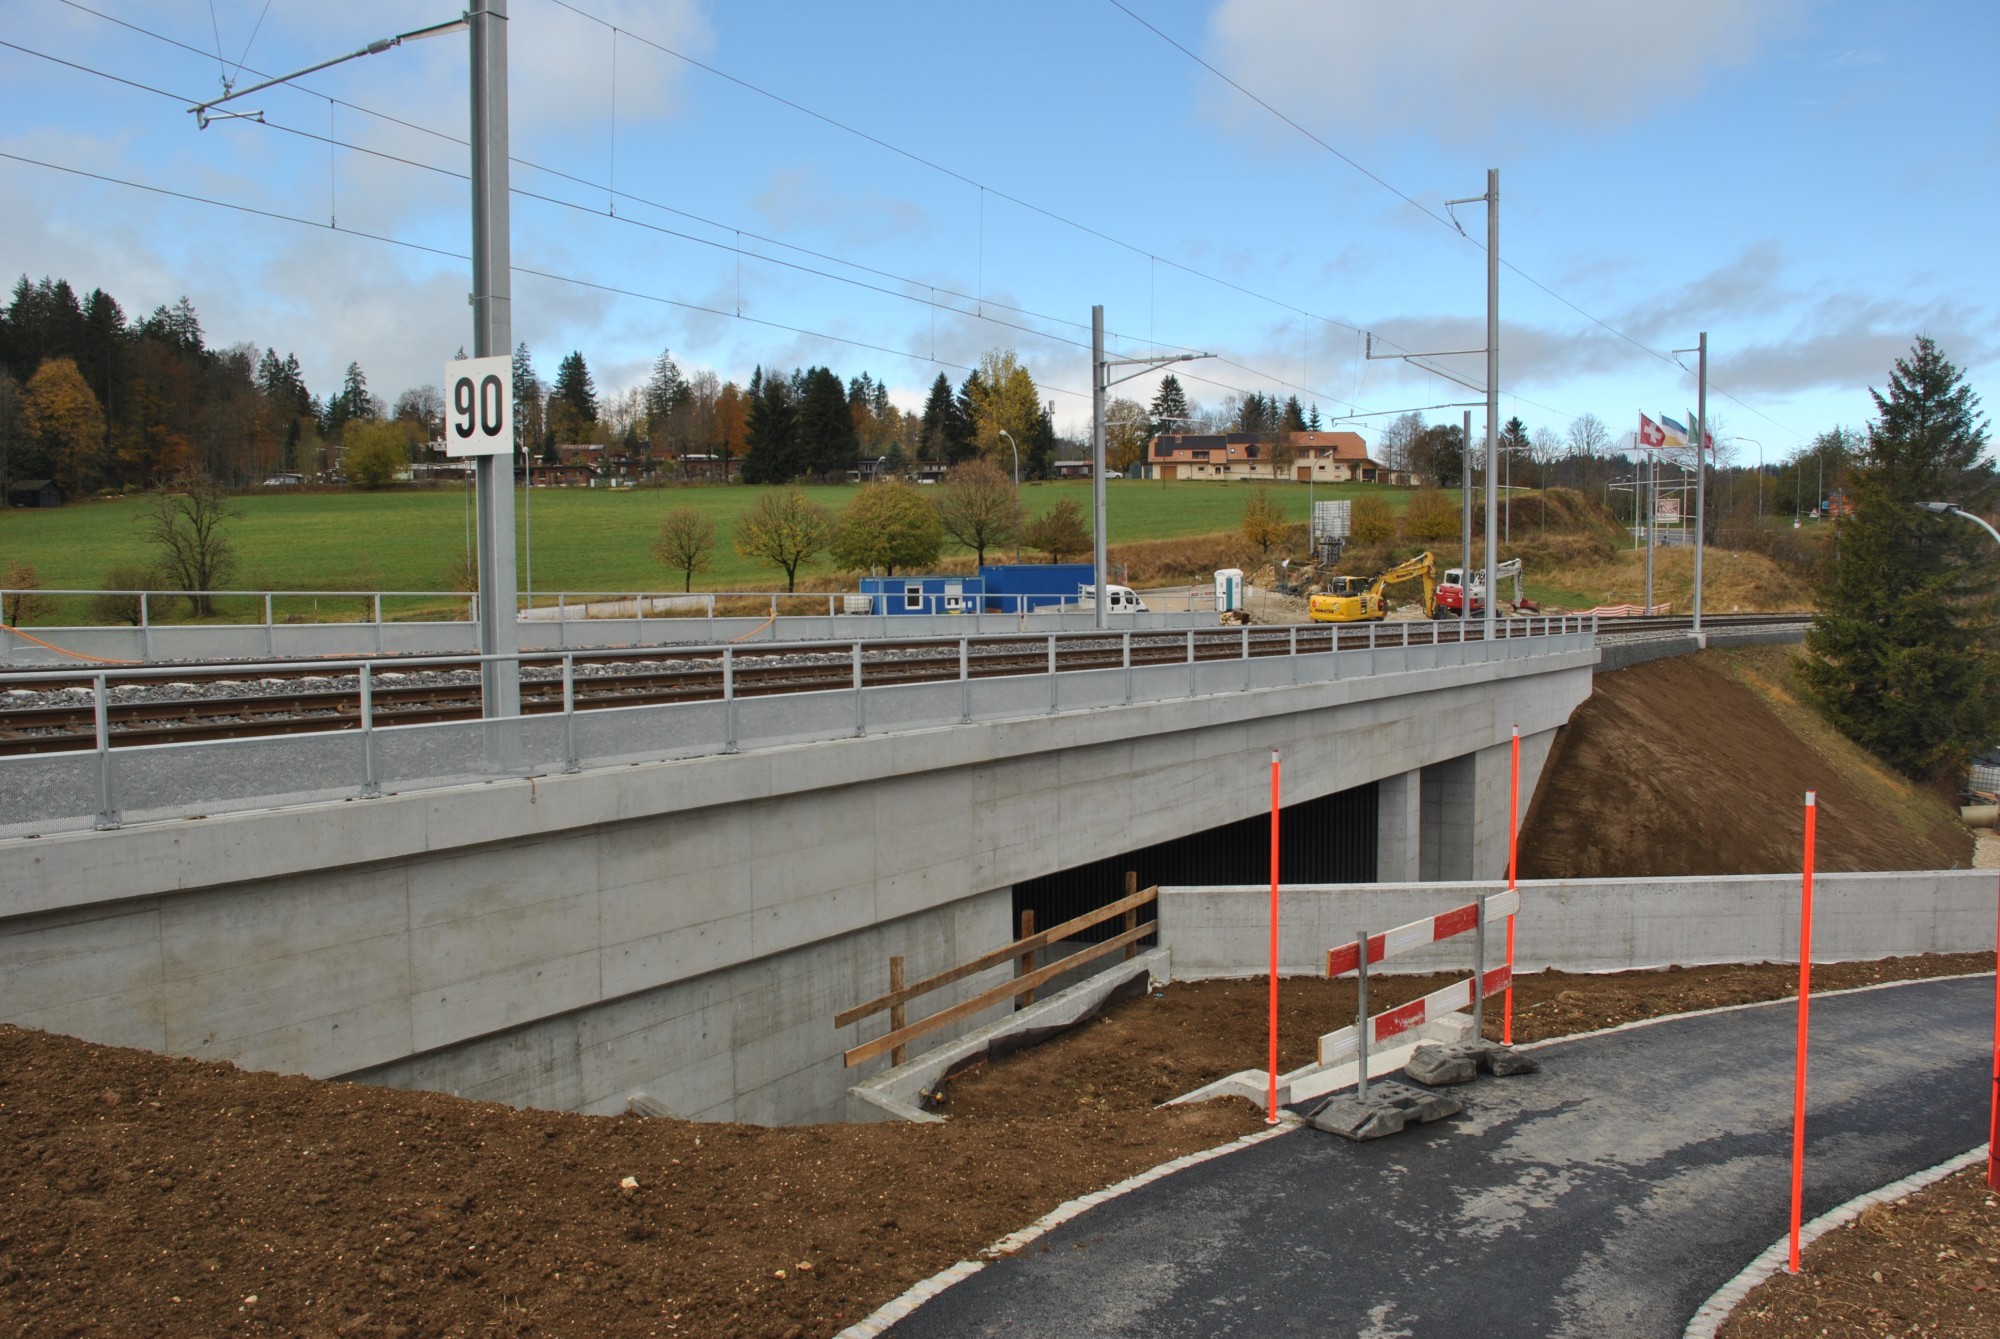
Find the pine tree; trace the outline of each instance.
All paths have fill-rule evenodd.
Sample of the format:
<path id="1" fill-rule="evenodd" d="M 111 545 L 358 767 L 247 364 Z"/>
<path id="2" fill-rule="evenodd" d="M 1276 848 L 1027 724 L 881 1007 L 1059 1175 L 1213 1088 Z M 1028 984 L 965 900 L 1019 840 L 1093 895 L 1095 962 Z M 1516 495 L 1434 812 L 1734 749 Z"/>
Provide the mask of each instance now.
<path id="1" fill-rule="evenodd" d="M 1978 636 L 1974 618 L 1991 615 L 1996 557 L 1988 534 L 1960 517 L 1927 514 L 1916 503 L 1945 499 L 1973 513 L 1989 514 L 2000 490 L 1984 453 L 1988 429 L 1970 385 L 1926 336 L 1892 370 L 1887 395 L 1871 391 L 1879 414 L 1846 481 L 1854 513 L 1837 523 L 1837 555 L 1821 613 L 1808 634 L 1804 677 L 1828 716 L 1851 737 L 1912 778 L 1955 781 L 1962 778 L 1969 756 L 2000 736 L 2000 710 L 1995 704 L 1996 676 Z"/>
<path id="2" fill-rule="evenodd" d="M 1187 431 L 1190 425 L 1182 421 L 1191 417 L 1191 410 L 1184 391 L 1176 376 L 1169 372 L 1162 377 L 1151 405 L 1152 435 L 1159 435 Z"/>
<path id="3" fill-rule="evenodd" d="M 798 441 L 798 410 L 789 380 L 775 375 L 765 376 L 758 367 L 751 386 L 746 431 L 746 453 L 743 458 L 742 477 L 745 484 L 787 483 L 802 472 Z"/>
<path id="4" fill-rule="evenodd" d="M 516 452 L 531 455 L 545 444 L 546 426 L 545 395 L 543 385 L 536 374 L 529 348 L 523 340 L 512 353 L 511 377 Z"/>
<path id="5" fill-rule="evenodd" d="M 1311 405 L 1307 415 L 1306 423 L 1308 431 L 1317 432 L 1322 429 L 1322 419 L 1320 411 L 1316 403 Z"/>
<path id="6" fill-rule="evenodd" d="M 583 355 L 577 350 L 561 360 L 551 397 L 553 401 L 566 405 L 580 422 L 590 424 L 597 422 L 599 412 L 595 387 Z"/>
<path id="7" fill-rule="evenodd" d="M 1307 431 L 1307 420 L 1302 406 L 1296 395 L 1290 395 L 1284 404 L 1282 428 L 1286 431 Z"/>
<path id="8" fill-rule="evenodd" d="M 830 369 L 816 365 L 807 372 L 797 418 L 798 457 L 804 472 L 826 479 L 840 474 L 855 464 L 860 448 L 847 389 Z"/>

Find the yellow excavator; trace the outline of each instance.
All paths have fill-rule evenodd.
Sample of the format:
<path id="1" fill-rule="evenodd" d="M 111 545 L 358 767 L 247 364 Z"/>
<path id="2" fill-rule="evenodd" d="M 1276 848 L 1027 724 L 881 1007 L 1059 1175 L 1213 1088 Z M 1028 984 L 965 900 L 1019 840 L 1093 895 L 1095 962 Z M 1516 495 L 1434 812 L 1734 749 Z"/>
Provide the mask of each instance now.
<path id="1" fill-rule="evenodd" d="M 1383 620 L 1387 614 L 1389 606 L 1384 594 L 1386 587 L 1408 580 L 1421 580 L 1424 612 L 1427 618 L 1435 618 L 1437 613 L 1437 571 L 1431 554 L 1427 552 L 1369 578 L 1336 575 L 1330 579 L 1325 593 L 1312 596 L 1309 602 L 1309 616 L 1312 621 L 1336 623 Z"/>

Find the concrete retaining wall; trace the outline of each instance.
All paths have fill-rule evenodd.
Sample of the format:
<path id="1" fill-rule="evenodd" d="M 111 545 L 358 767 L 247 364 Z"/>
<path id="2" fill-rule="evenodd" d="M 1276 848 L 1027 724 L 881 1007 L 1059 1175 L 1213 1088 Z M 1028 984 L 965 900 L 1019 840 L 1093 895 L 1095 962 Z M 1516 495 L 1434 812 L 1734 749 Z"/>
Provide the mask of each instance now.
<path id="1" fill-rule="evenodd" d="M 1705 648 L 1773 644 L 1798 644 L 1804 641 L 1805 627 L 1779 627 L 1705 630 L 1699 638 L 1690 632 L 1634 637 L 1606 637 L 1599 641 L 1601 657 L 1597 672 L 1608 673 L 1652 660 L 1693 654 Z M 1614 620 L 1606 630 L 1616 630 Z"/>
<path id="2" fill-rule="evenodd" d="M 1601 971 L 1712 963 L 1797 961 L 1800 879 L 1796 874 L 1740 877 L 1523 882 L 1515 958 L 1519 970 Z M 1995 875 L 1991 870 L 1819 875 L 1815 881 L 1814 961 L 1845 961 L 1933 952 L 1991 951 L 1995 945 Z M 1318 974 L 1330 947 L 1456 906 L 1505 884 L 1471 882 L 1280 889 L 1280 960 L 1284 975 Z M 1160 944 L 1169 950 L 1179 979 L 1263 975 L 1268 961 L 1268 887 L 1161 888 L 1159 902 Z M 1397 958 L 1378 970 L 1408 972 L 1470 968 L 1472 937 L 1463 937 Z"/>

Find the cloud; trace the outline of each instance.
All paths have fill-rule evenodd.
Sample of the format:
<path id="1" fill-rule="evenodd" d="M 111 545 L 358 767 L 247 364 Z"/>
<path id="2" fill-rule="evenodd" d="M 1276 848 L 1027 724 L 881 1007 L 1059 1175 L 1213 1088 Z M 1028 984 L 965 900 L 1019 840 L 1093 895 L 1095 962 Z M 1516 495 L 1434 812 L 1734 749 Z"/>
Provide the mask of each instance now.
<path id="1" fill-rule="evenodd" d="M 844 245 L 875 243 L 920 231 L 931 221 L 928 212 L 912 201 L 891 197 L 869 188 L 838 185 L 819 165 L 784 167 L 772 173 L 768 185 L 752 201 L 760 213 L 780 232 L 808 229 L 825 232 Z"/>
<path id="2" fill-rule="evenodd" d="M 1619 3 L 1614 0 L 1538 0 L 1528 4 L 1481 0 L 1436 0 L 1422 5 L 1343 0 L 1223 0 L 1210 21 L 1209 53 L 1220 69 L 1304 123 L 1341 128 L 1427 132 L 1458 140 L 1484 129 L 1490 120 L 1520 116 L 1566 124 L 1606 124 L 1630 119 L 1694 94 L 1708 70 L 1748 60 L 1762 40 L 1789 20 L 1798 0 L 1679 0 L 1672 4 Z M 1269 119 L 1232 91 L 1223 90 L 1212 103 L 1226 125 Z"/>

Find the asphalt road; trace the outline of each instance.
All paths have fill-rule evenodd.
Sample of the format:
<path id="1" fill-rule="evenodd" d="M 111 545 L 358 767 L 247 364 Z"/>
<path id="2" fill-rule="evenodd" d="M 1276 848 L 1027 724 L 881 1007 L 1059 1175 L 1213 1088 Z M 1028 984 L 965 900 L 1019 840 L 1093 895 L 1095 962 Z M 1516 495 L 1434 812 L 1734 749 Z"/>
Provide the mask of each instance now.
<path id="1" fill-rule="evenodd" d="M 899 1339 L 993 1336 L 1257 1337 L 1280 1335 L 1399 1337 L 1679 1336 L 1698 1306 L 1787 1229 L 1795 1005 L 1787 1002 L 1540 1047 L 1541 1074 L 1472 1084 L 1464 1115 L 1360 1145 L 1305 1129 L 1198 1166 L 1101 1206 L 938 1296 L 889 1332 Z M 1812 1009 L 1805 1218 L 1972 1147 L 1986 1139 L 1994 982 L 1988 977 L 1922 983 L 1821 998 Z"/>

